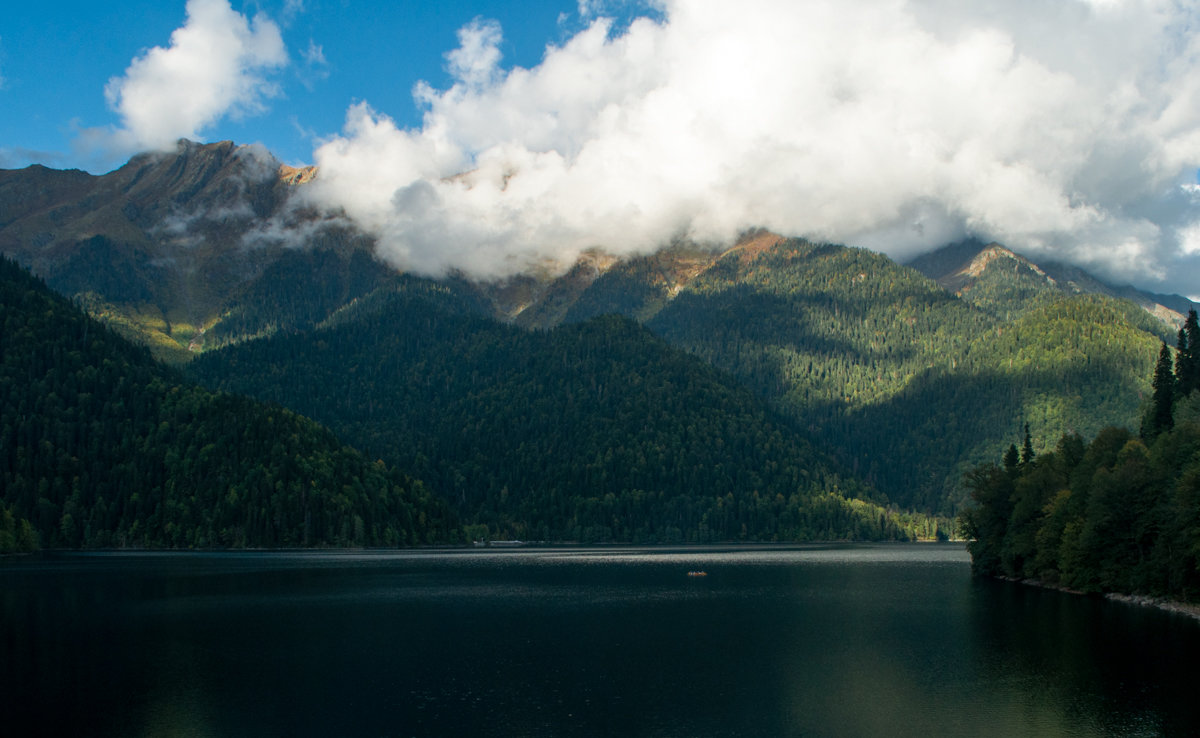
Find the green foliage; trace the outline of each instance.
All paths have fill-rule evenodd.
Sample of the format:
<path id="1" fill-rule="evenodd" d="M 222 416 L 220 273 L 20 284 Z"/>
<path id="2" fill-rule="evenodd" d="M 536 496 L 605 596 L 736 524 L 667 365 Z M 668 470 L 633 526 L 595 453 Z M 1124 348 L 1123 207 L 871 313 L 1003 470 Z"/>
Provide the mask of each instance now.
<path id="1" fill-rule="evenodd" d="M 1153 438 L 1163 431 L 1169 430 L 1173 425 L 1174 408 L 1176 393 L 1176 379 L 1173 369 L 1171 352 L 1164 342 L 1161 347 L 1152 380 L 1153 391 L 1151 409 L 1143 424 L 1142 435 L 1147 438 Z"/>
<path id="2" fill-rule="evenodd" d="M 761 516 L 812 504 L 818 494 L 866 498 L 908 536 L 925 530 L 929 517 L 907 519 L 887 511 L 892 506 L 929 515 L 954 513 L 967 495 L 961 479 L 1029 424 L 1042 439 L 1077 433 L 1091 438 L 1108 424 L 1132 425 L 1146 414 L 1153 351 L 1165 332 L 1146 312 L 1124 300 L 1072 294 L 1022 259 L 995 258 L 959 297 L 879 254 L 836 246 L 765 238 L 721 256 L 681 247 L 616 265 L 598 278 L 558 285 L 550 304 L 518 314 L 516 321 L 562 316 L 578 326 L 537 334 L 497 325 L 479 315 L 483 288 L 452 279 L 437 285 L 388 275 L 349 234 L 329 232 L 311 250 L 242 254 L 224 271 L 212 260 L 204 268 L 221 277 L 221 294 L 202 294 L 206 320 L 197 323 L 149 306 L 108 302 L 146 297 L 119 277 L 142 258 L 125 242 L 97 240 L 82 244 L 66 285 L 83 290 L 94 265 L 101 295 L 86 293 L 87 308 L 109 317 L 109 328 L 148 340 L 156 355 L 180 361 L 197 349 L 275 335 L 264 347 L 222 353 L 196 370 L 208 383 L 254 394 L 319 418 L 347 440 L 423 479 L 470 521 L 499 537 L 656 540 L 820 537 L 819 528 L 760 522 Z M 586 322 L 611 311 L 643 321 L 653 332 L 723 371 L 701 381 L 696 366 L 664 368 L 664 346 L 623 323 Z M 1040 555 L 1038 519 L 1028 503 L 1006 558 L 1026 565 Z M 1194 315 L 1179 336 L 1174 387 L 1183 394 L 1196 330 Z M 163 290 L 177 298 L 196 288 L 175 270 Z M 674 516 L 681 524 L 644 526 L 634 518 L 647 514 Z M 734 494 L 736 516 L 723 504 L 713 533 L 718 490 Z M 1017 450 L 1013 467 L 1035 465 L 1033 443 Z M 1027 498 L 1074 507 L 1080 497 L 1059 494 Z M 730 376 L 768 404 L 769 411 L 735 391 Z M 1077 537 L 1089 532 L 1058 511 L 1064 530 Z M 760 447 L 754 423 L 766 424 L 761 449 L 739 458 L 735 449 Z M 143 270 L 136 283 L 158 290 L 156 273 Z M 661 492 L 631 507 L 606 503 Z M 518 297 L 535 288 L 532 280 L 512 293 Z M 707 446 L 720 452 L 710 459 L 697 449 Z"/>
<path id="3" fill-rule="evenodd" d="M 1035 461 L 1016 465 L 978 467 L 967 479 L 973 503 L 959 517 L 977 573 L 1035 579 L 1086 592 L 1123 592 L 1200 599 L 1200 411 L 1200 393 L 1194 392 L 1179 402 L 1180 413 L 1173 423 L 1161 425 L 1144 441 L 1117 427 L 1104 428 L 1086 447 L 1077 435 L 1064 436 L 1054 451 L 1040 455 Z"/>
<path id="4" fill-rule="evenodd" d="M 1195 310 L 1190 310 L 1183 326 L 1178 331 L 1176 365 L 1177 392 L 1180 397 L 1185 396 L 1200 389 L 1200 323 Z"/>
<path id="5" fill-rule="evenodd" d="M 1004 252 L 971 274 L 958 297 L 916 271 L 864 250 L 792 240 L 775 245 L 767 233 L 751 247 L 737 248 L 723 256 L 680 245 L 655 254 L 618 263 L 590 283 L 582 266 L 554 282 L 536 300 L 538 281 L 530 278 L 491 288 L 506 294 L 502 311 L 524 325 L 584 321 L 611 312 L 634 318 L 671 343 L 730 373 L 879 494 L 877 501 L 930 514 L 952 515 L 966 497 L 962 476 L 1029 423 L 1043 439 L 1076 432 L 1091 437 L 1107 424 L 1134 426 L 1143 416 L 1153 346 L 1166 337 L 1162 324 L 1128 301 L 1074 294 L 1071 280 L 1051 280 L 1038 267 Z M 112 303 L 88 293 L 86 307 L 124 335 L 147 343 L 159 358 L 182 363 L 199 351 L 259 336 L 310 330 L 317 324 L 352 321 L 379 299 L 368 291 L 396 281 L 351 233 L 319 230 L 311 249 L 244 253 L 222 272 L 212 260 L 204 267 L 220 277 L 220 294 L 206 297 L 204 319 L 167 315 L 147 304 Z M 129 260 L 127 244 L 98 241 L 80 249 L 79 264 L 85 267 L 108 252 Z M 488 288 L 449 278 L 442 283 L 470 312 Z M 164 305 L 204 288 L 173 272 Z M 105 292 L 132 299 L 136 291 L 122 290 L 119 275 L 97 268 L 96 277 Z M 76 271 L 72 289 L 87 287 L 86 268 Z M 158 284 L 152 273 L 139 274 L 138 284 Z M 411 469 L 430 470 L 428 454 Z M 381 442 L 383 457 L 398 457 Z M 980 251 L 976 243 L 956 258 Z"/>
<path id="6" fill-rule="evenodd" d="M 39 546 L 38 537 L 30 522 L 23 518 L 17 519 L 7 507 L 0 507 L 0 554 L 25 553 L 37 550 Z"/>
<path id="7" fill-rule="evenodd" d="M 923 518 L 903 519 L 870 500 L 871 490 L 833 471 L 826 458 L 792 428 L 720 371 L 669 346 L 629 319 L 607 316 L 549 331 L 527 331 L 478 315 L 474 302 L 443 285 L 408 279 L 395 290 L 377 293 L 335 314 L 322 328 L 307 334 L 278 335 L 205 354 L 189 366 L 188 373 L 211 386 L 282 404 L 327 424 L 350 443 L 413 472 L 451 503 L 476 536 L 483 525 L 492 537 L 549 540 L 668 542 L 734 540 L 886 539 L 909 538 L 928 528 Z"/>
<path id="8" fill-rule="evenodd" d="M 394 280 L 391 270 L 374 260 L 367 248 L 352 249 L 325 247 L 319 243 L 302 250 L 288 250 L 279 255 L 264 271 L 262 275 L 248 284 L 230 303 L 206 338 L 206 349 L 276 332 L 310 328 L 347 304 Z"/>
<path id="9" fill-rule="evenodd" d="M 152 360 L 145 348 L 135 347 L 77 310 L 10 261 L 0 260 L 0 501 L 15 520 L 26 519 L 45 547 L 209 547 L 351 545 L 402 545 L 450 539 L 453 525 L 447 509 L 433 500 L 421 484 L 340 444 L 329 431 L 288 411 L 185 384 L 177 374 Z"/>
<path id="10" fill-rule="evenodd" d="M 967 539 L 974 570 L 984 574 L 995 574 L 1001 571 L 1001 553 L 1012 509 L 1013 473 L 992 466 L 983 465 L 976 468 L 967 475 L 967 483 L 972 492 L 972 498 L 976 505 L 965 510 L 960 516 L 960 534 Z"/>
<path id="11" fill-rule="evenodd" d="M 1019 305 L 1012 290 L 1026 274 L 1018 271 L 986 281 L 992 291 L 986 311 L 951 294 L 917 272 L 869 251 L 791 240 L 751 255 L 735 250 L 714 263 L 646 322 L 653 332 L 728 371 L 809 432 L 821 447 L 834 450 L 845 467 L 884 493 L 894 505 L 931 512 L 952 513 L 964 499 L 963 473 L 988 458 L 998 443 L 1017 434 L 1025 421 L 1047 438 L 1075 431 L 1092 436 L 1107 424 L 1136 422 L 1149 368 L 1148 355 L 1162 330 L 1143 310 L 1124 300 L 1038 288 L 1037 297 Z M 599 312 L 606 304 L 587 294 L 578 303 Z M 625 303 L 609 302 L 629 315 L 639 312 Z M 615 291 L 596 280 L 600 296 Z M 1001 310 L 1000 299 L 1007 288 L 1010 302 Z"/>
<path id="12" fill-rule="evenodd" d="M 1045 308 L 1062 298 L 1064 294 L 1050 286 L 1042 275 L 1034 271 L 1031 266 L 1017 260 L 1003 259 L 989 264 L 970 286 L 960 294 L 964 301 L 1003 322 L 1011 322 L 1034 310 Z"/>
<path id="13" fill-rule="evenodd" d="M 151 258 L 137 248 L 115 243 L 107 236 L 97 235 L 75 244 L 70 256 L 47 281 L 56 291 L 68 295 L 91 292 L 99 295 L 108 302 L 134 304 L 148 302 L 154 298 L 152 285 L 162 282 L 165 276 L 160 268 L 154 266 Z"/>

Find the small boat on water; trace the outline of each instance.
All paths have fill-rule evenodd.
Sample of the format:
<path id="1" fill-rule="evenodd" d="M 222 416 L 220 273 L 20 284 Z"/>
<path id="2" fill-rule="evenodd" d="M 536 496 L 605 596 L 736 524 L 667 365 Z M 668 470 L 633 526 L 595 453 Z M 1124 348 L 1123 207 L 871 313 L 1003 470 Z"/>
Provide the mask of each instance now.
<path id="1" fill-rule="evenodd" d="M 692 577 L 703 577 L 707 576 L 707 572 L 700 570 L 693 570 L 687 572 L 687 576 Z"/>

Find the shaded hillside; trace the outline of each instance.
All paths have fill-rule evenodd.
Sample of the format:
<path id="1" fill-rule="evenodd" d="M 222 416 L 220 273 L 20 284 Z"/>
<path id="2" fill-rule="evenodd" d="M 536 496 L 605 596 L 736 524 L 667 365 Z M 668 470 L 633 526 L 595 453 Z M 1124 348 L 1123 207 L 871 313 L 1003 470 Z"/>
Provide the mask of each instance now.
<path id="1" fill-rule="evenodd" d="M 464 520 L 487 526 L 490 534 L 537 539 L 668 541 L 857 539 L 895 538 L 905 535 L 898 518 L 871 504 L 843 497 L 869 491 L 832 471 L 824 456 L 720 372 L 668 346 L 632 321 L 611 316 L 545 332 L 529 332 L 479 315 L 468 301 L 433 283 L 410 280 L 397 291 L 357 302 L 320 330 L 245 343 L 203 355 L 188 366 L 189 373 L 212 386 L 282 403 L 331 426 L 347 441 L 413 471 L 458 508 Z"/>
<path id="2" fill-rule="evenodd" d="M 7 259 L 0 259 L 0 505 L 17 519 L 29 520 L 45 546 L 197 547 L 232 546 L 399 545 L 450 539 L 454 534 L 448 511 L 430 498 L 421 484 L 340 444 L 329 431 L 288 411 L 189 385 L 146 353 L 86 316 Z"/>
<path id="3" fill-rule="evenodd" d="M 285 251 L 264 270 L 260 277 L 247 285 L 228 301 L 220 320 L 207 332 L 205 346 L 210 347 L 270 334 L 278 330 L 288 331 L 308 328 L 324 320 L 342 307 L 382 286 L 396 283 L 397 274 L 374 259 L 366 247 L 353 249 L 337 248 L 337 236 L 333 236 L 334 243 L 326 243 L 319 237 L 307 248 Z M 351 242 L 353 237 L 343 234 Z"/>
<path id="4" fill-rule="evenodd" d="M 610 311 L 642 317 L 656 334 L 729 371 L 798 422 L 855 473 L 862 475 L 899 505 L 949 513 L 962 499 L 961 474 L 1029 421 L 1042 444 L 1067 431 L 1093 432 L 1110 423 L 1134 423 L 1157 341 L 1169 332 L 1167 326 L 1129 302 L 1093 295 L 1071 295 L 1049 285 L 1037 266 L 1000 260 L 983 268 L 984 278 L 973 285 L 979 304 L 952 294 L 915 271 L 872 252 L 792 240 L 757 238 L 691 271 L 667 271 L 647 258 L 612 268 L 578 299 L 571 318 Z M 687 275 L 668 289 L 664 274 Z"/>
<path id="5" fill-rule="evenodd" d="M 798 407 L 833 402 L 856 408 L 887 399 L 930 366 L 954 367 L 971 337 L 991 325 L 988 319 L 916 273 L 898 266 L 884 256 L 863 250 L 786 240 L 773 248 L 750 254 L 735 250 L 718 260 L 646 324 L 655 332 L 721 366 L 734 367 L 762 390 Z"/>
<path id="6" fill-rule="evenodd" d="M 829 421 L 827 438 L 837 438 L 855 457 L 855 470 L 887 490 L 910 490 L 906 501 L 918 509 L 949 510 L 963 500 L 962 475 L 980 461 L 992 458 L 999 442 L 1014 437 L 1025 422 L 1033 427 L 1039 449 L 1065 433 L 1094 434 L 1110 422 L 1137 423 L 1148 386 L 1145 378 L 1152 364 L 1158 339 L 1140 324 L 1149 317 L 1130 303 L 1097 296 L 1061 298 L 992 333 L 979 336 L 953 371 L 935 367 L 917 376 L 904 390 L 887 401 Z"/>
<path id="7" fill-rule="evenodd" d="M 80 281 L 89 282 L 88 268 L 97 260 L 86 252 L 100 246 L 110 255 L 118 255 L 144 267 L 150 259 L 160 262 L 153 279 L 128 273 L 121 290 L 151 294 L 168 305 L 176 301 L 184 286 L 190 287 L 198 307 L 211 308 L 216 297 L 205 290 L 236 279 L 238 270 L 254 270 L 255 254 L 228 248 L 238 242 L 249 221 L 272 214 L 287 196 L 287 188 L 278 177 L 278 165 L 263 151 L 226 142 L 204 145 L 182 141 L 174 154 L 140 154 L 115 171 L 97 177 L 76 171 L 62 172 L 35 166 L 22 170 L 0 171 L 0 250 L 28 266 L 54 286 L 77 286 Z M 105 285 L 88 284 L 105 299 L 118 300 L 125 294 L 100 291 Z M 185 281 L 174 283 L 162 279 L 166 274 Z M 186 271 L 195 272 L 188 281 Z"/>

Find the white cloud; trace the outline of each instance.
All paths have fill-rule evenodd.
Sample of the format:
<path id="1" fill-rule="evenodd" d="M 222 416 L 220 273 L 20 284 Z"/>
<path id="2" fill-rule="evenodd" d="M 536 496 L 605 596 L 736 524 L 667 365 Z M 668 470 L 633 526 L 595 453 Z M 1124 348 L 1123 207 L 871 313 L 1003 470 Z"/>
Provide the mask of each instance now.
<path id="1" fill-rule="evenodd" d="M 313 89 L 317 81 L 327 79 L 330 73 L 329 64 L 325 56 L 323 47 L 310 38 L 308 47 L 302 52 L 303 66 L 297 73 L 300 82 L 309 90 Z"/>
<path id="2" fill-rule="evenodd" d="M 303 54 L 305 62 L 310 66 L 323 68 L 328 65 L 322 46 L 318 45 L 311 38 L 307 49 Z"/>
<path id="3" fill-rule="evenodd" d="M 112 78 L 104 90 L 110 106 L 121 115 L 122 128 L 112 133 L 105 143 L 110 148 L 129 150 L 170 149 L 179 138 L 200 139 L 202 131 L 227 115 L 238 117 L 264 111 L 265 100 L 279 94 L 268 73 L 287 64 L 288 59 L 278 25 L 261 15 L 251 20 L 232 10 L 227 0 L 188 0 L 186 23 L 172 33 L 169 47 L 154 47 L 133 60 L 123 76 Z"/>
<path id="4" fill-rule="evenodd" d="M 285 0 L 284 7 L 281 13 L 280 17 L 283 23 L 287 25 L 294 21 L 296 17 L 306 12 L 306 9 L 304 0 Z"/>
<path id="5" fill-rule="evenodd" d="M 1200 38 L 1188 35 L 1200 12 L 1170 0 L 997 0 L 963 3 L 952 0 L 747 0 L 668 0 L 657 5 L 661 20 L 638 19 L 619 32 L 600 17 L 530 69 L 500 67 L 500 26 L 478 19 L 461 30 L 460 47 L 446 55 L 456 83 L 443 91 L 419 84 L 414 96 L 427 109 L 420 129 L 404 130 L 363 102 L 349 109 L 345 130 L 314 152 L 321 170 L 313 194 L 380 236 L 381 252 L 401 267 L 434 273 L 455 269 L 494 277 L 543 263 L 569 264 L 581 250 L 598 245 L 620 254 L 653 250 L 677 235 L 723 243 L 750 227 L 868 246 L 902 257 L 968 233 L 1082 263 L 1124 278 L 1170 276 L 1182 224 L 1200 219 L 1190 199 L 1171 194 L 1200 167 Z M 581 14 L 600 6 L 581 2 Z"/>
<path id="6" fill-rule="evenodd" d="M 1190 256 L 1200 255 L 1200 222 L 1196 222 L 1182 229 L 1179 234 L 1179 245 L 1180 251 L 1183 255 Z"/>
<path id="7" fill-rule="evenodd" d="M 501 56 L 499 49 L 502 33 L 500 25 L 494 21 L 477 19 L 458 31 L 460 47 L 446 54 L 450 73 L 455 79 L 471 88 L 475 88 L 494 83 L 498 75 Z"/>

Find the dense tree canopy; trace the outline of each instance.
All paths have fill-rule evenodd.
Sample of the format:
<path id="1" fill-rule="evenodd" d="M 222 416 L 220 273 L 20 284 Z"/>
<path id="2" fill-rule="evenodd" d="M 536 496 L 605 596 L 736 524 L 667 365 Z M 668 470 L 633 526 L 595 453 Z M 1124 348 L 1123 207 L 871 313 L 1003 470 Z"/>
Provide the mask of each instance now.
<path id="1" fill-rule="evenodd" d="M 866 250 L 789 239 L 761 252 L 730 251 L 668 301 L 652 256 L 639 269 L 619 268 L 601 277 L 567 317 L 577 319 L 610 310 L 642 318 L 656 334 L 730 372 L 807 431 L 851 470 L 900 506 L 950 514 L 963 499 L 962 474 L 1028 423 L 1050 438 L 1069 431 L 1092 435 L 1108 423 L 1135 424 L 1150 367 L 1146 351 L 1164 337 L 1164 326 L 1131 302 L 1090 295 L 1070 295 L 1028 278 L 1034 273 L 991 268 L 960 299 L 916 271 Z M 650 284 L 652 297 L 631 305 L 628 295 L 642 295 Z"/>
<path id="2" fill-rule="evenodd" d="M 768 247 L 711 254 L 668 252 L 617 265 L 553 309 L 571 324 L 549 331 L 525 330 L 490 319 L 482 287 L 451 279 L 438 283 L 393 276 L 360 250 L 337 242 L 277 259 L 230 301 L 220 321 L 205 333 L 157 318 L 178 347 L 269 337 L 202 356 L 188 372 L 214 387 L 245 393 L 318 419 L 348 443 L 415 476 L 486 536 L 591 540 L 767 540 L 932 535 L 937 525 L 922 515 L 900 516 L 898 509 L 950 515 L 964 499 L 963 474 L 1029 426 L 1037 431 L 1010 468 L 1037 466 L 1049 440 L 1068 433 L 1093 438 L 1108 424 L 1135 426 L 1147 407 L 1164 408 L 1157 423 L 1174 422 L 1179 399 L 1196 385 L 1198 332 L 1193 314 L 1178 333 L 1160 380 L 1152 382 L 1153 350 L 1173 335 L 1130 301 L 1050 290 L 1037 270 L 987 267 L 961 297 L 876 253 L 789 239 Z M 72 368 L 46 373 L 46 380 L 8 390 L 10 407 L 26 409 L 39 393 L 54 397 L 4 426 L 27 428 L 61 412 L 60 427 L 86 426 L 98 412 L 161 445 L 187 443 L 168 470 L 138 467 L 111 449 L 72 452 L 48 466 L 40 429 L 4 439 L 24 486 L 35 468 L 77 475 L 69 460 L 108 454 L 81 478 L 91 490 L 102 466 L 149 483 L 198 477 L 195 458 L 208 446 L 257 444 L 259 411 L 303 425 L 303 418 L 199 391 L 128 346 L 137 356 L 86 370 L 124 392 L 150 392 L 153 410 L 119 422 L 134 401 L 70 409 L 86 380 Z M 99 546 L 66 505 L 72 485 L 66 481 L 42 512 L 11 505 L 15 525 L 27 518 L 50 546 L 69 540 L 61 524 L 68 511 L 77 542 Z M 196 545 L 243 540 L 236 531 L 194 515 L 185 524 L 194 533 L 155 545 Z M 258 446 L 254 456 L 282 475 L 285 444 Z M 147 424 L 164 402 L 186 430 Z M 83 345 L 58 336 L 44 345 L 69 358 Z M 108 347 L 116 338 L 93 323 L 87 328 Z M 644 322 L 649 333 L 630 321 L 599 316 L 614 311 Z M 311 541 L 310 530 L 270 540 Z M 247 414 L 218 432 L 203 427 Z M 1142 425 L 1149 448 L 1158 425 Z M 198 509 L 219 499 L 194 498 Z"/>
<path id="3" fill-rule="evenodd" d="M 416 474 L 457 508 L 464 520 L 495 536 L 556 540 L 692 541 L 737 540 L 889 539 L 936 532 L 927 520 L 903 518 L 875 503 L 873 491 L 834 471 L 829 461 L 793 428 L 723 373 L 666 344 L 629 319 L 608 316 L 549 331 L 527 331 L 478 315 L 472 305 L 444 286 L 415 279 L 352 305 L 315 332 L 277 336 L 203 355 L 187 371 L 209 385 L 283 404 L 329 425 L 347 441 Z"/>
<path id="4" fill-rule="evenodd" d="M 452 539 L 455 527 L 446 508 L 432 499 L 420 483 L 339 443 L 329 431 L 289 411 L 190 385 L 151 357 L 76 309 L 10 261 L 0 259 L 0 488 L 7 532 L 11 517 L 15 548 L 26 540 L 22 521 L 27 521 L 43 546 L 141 546 L 166 547 L 364 545 L 402 545 Z"/>
<path id="5" fill-rule="evenodd" d="M 1200 391 L 1192 390 L 1166 405 L 1159 400 L 1159 389 L 1178 385 L 1160 374 L 1170 365 L 1170 353 L 1165 353 L 1166 361 L 1160 360 L 1155 376 L 1156 392 L 1140 437 L 1118 427 L 1103 428 L 1088 445 L 1077 435 L 1064 435 L 1055 449 L 1026 464 L 978 467 L 967 477 L 973 503 L 960 518 L 977 573 L 1034 579 L 1081 591 L 1138 593 L 1200 599 Z M 1169 409 L 1166 419 L 1159 415 Z"/>

